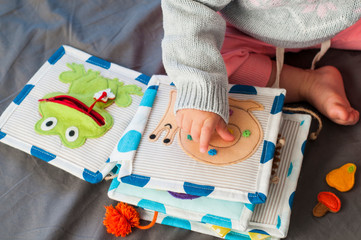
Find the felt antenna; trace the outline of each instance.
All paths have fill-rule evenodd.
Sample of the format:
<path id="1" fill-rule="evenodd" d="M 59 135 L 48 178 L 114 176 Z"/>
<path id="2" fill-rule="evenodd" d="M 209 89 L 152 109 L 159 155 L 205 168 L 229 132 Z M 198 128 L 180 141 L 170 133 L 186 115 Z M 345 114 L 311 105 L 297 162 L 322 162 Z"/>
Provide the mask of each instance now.
<path id="1" fill-rule="evenodd" d="M 94 102 L 89 108 L 87 112 L 90 113 L 94 107 L 97 102 L 101 101 L 101 99 L 107 96 L 107 92 L 103 91 L 100 97 L 95 100 Z"/>

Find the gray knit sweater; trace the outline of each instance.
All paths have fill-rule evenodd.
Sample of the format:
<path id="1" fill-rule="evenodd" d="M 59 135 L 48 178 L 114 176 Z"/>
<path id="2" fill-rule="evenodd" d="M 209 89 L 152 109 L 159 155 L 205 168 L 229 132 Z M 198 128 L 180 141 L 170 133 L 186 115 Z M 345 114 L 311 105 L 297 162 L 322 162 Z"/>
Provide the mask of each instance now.
<path id="1" fill-rule="evenodd" d="M 163 62 L 167 73 L 175 84 L 178 91 L 175 110 L 190 108 L 213 112 L 219 114 L 227 123 L 229 112 L 228 108 L 227 89 L 228 80 L 225 66 L 220 51 L 223 42 L 225 31 L 225 19 L 243 32 L 263 41 L 279 47 L 296 48 L 311 46 L 322 42 L 334 36 L 339 32 L 355 23 L 361 16 L 361 0 L 355 0 L 226 0 L 162 0 L 162 6 L 164 22 L 164 38 L 162 42 L 163 56 Z M 222 15 L 217 14 L 218 10 Z"/>

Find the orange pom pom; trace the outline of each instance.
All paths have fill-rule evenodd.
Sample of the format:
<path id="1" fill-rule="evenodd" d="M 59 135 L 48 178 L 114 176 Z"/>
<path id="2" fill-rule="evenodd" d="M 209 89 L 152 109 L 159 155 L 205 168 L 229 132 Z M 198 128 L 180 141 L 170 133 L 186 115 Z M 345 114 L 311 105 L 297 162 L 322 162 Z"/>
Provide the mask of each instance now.
<path id="1" fill-rule="evenodd" d="M 113 206 L 105 206 L 106 210 L 105 217 L 103 223 L 107 227 L 107 232 L 113 234 L 117 237 L 121 236 L 124 237 L 132 232 L 131 227 L 139 227 L 139 213 L 131 206 L 125 203 L 120 202 L 116 205 L 115 209 Z"/>

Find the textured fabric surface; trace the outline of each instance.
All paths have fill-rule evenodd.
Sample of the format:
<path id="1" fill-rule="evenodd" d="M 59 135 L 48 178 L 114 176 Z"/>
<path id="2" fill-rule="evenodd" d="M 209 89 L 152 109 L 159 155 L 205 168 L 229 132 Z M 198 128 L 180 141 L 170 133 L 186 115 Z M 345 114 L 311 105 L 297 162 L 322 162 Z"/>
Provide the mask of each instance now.
<path id="1" fill-rule="evenodd" d="M 53 1 L 49 0 L 11 1 L 0 0 L 0 113 L 2 113 L 40 66 L 63 44 L 67 44 L 107 60 L 148 75 L 164 73 L 161 62 L 162 15 L 159 1 L 133 0 L 112 1 L 108 0 L 102 1 Z M 98 239 L 106 240 L 117 238 L 107 234 L 102 222 L 105 211 L 104 205 L 116 204 L 106 196 L 110 183 L 104 182 L 94 185 L 81 180 L 38 159 L 6 145 L 0 143 L 0 227 L 1 239 L 59 239 L 63 240 Z M 294 200 L 288 239 L 293 240 L 340 239 L 357 240 L 361 234 L 359 226 L 361 218 L 361 192 L 359 172 L 356 172 L 356 184 L 350 192 L 340 193 L 327 186 L 325 179 L 328 172 L 348 162 L 354 162 L 360 168 L 361 123 L 351 127 L 341 127 L 323 118 L 324 127 L 317 141 L 307 143 L 299 181 Z M 356 109 L 361 110 L 361 67 L 361 52 L 329 50 L 318 65 L 330 64 L 338 67 L 343 75 L 349 99 Z M 156 224 L 150 231 L 135 230 L 127 239 L 140 239 L 153 240 L 166 239 L 213 240 L 217 238 L 181 229 Z M 312 209 L 316 203 L 317 194 L 321 191 L 333 191 L 341 198 L 342 208 L 338 214 L 328 214 L 320 219 L 312 218 Z M 293 65 L 309 67 L 316 50 L 286 55 L 285 61 Z"/>

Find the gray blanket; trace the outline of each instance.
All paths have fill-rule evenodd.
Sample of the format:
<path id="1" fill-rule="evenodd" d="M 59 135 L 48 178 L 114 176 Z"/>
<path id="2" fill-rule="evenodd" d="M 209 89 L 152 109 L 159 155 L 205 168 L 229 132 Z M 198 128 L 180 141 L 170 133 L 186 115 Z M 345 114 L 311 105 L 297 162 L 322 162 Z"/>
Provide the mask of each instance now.
<path id="1" fill-rule="evenodd" d="M 66 1 L 24 0 L 12 1 L 0 0 L 0 114 L 4 111 L 30 78 L 49 57 L 64 43 L 96 56 L 148 75 L 164 73 L 161 60 L 161 41 L 163 34 L 160 1 L 134 0 L 90 0 Z M 0 239 L 65 239 L 117 239 L 108 233 L 102 223 L 105 211 L 104 206 L 116 203 L 106 196 L 110 183 L 105 181 L 94 185 L 81 180 L 41 160 L 1 143 L 0 150 Z M 299 182 L 295 197 L 288 238 L 289 240 L 335 239 L 360 240 L 361 232 L 360 224 L 361 218 L 361 192 L 359 184 L 359 175 L 357 172 L 355 186 L 350 192 L 340 193 L 326 185 L 325 176 L 331 170 L 351 161 L 360 167 L 359 161 L 361 154 L 361 124 L 350 127 L 339 126 L 323 118 L 324 127 L 318 139 L 307 144 Z M 350 51 L 330 50 L 318 65 L 330 64 L 338 67 L 342 73 L 349 99 L 355 108 L 361 110 L 361 53 Z M 181 229 L 158 224 L 149 230 L 136 230 L 126 239 L 218 239 L 213 237 Z M 320 219 L 312 217 L 312 209 L 316 203 L 317 194 L 321 191 L 332 191 L 342 199 L 342 210 L 335 214 L 330 213 Z M 291 64 L 307 68 L 316 51 L 306 51 L 298 54 L 290 54 L 286 56 L 286 61 Z"/>

